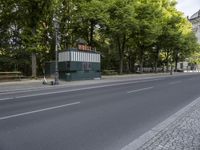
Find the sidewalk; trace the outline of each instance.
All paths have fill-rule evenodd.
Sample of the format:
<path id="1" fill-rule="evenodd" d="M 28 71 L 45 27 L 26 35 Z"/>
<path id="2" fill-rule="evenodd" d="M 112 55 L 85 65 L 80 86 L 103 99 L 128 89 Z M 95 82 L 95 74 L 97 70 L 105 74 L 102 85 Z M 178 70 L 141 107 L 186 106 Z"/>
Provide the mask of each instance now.
<path id="1" fill-rule="evenodd" d="M 161 73 L 153 74 L 148 73 L 150 74 L 134 74 L 122 75 L 106 76 L 102 76 L 102 78 L 101 79 L 91 80 L 72 81 L 64 81 L 60 80 L 59 83 L 59 85 L 50 85 L 50 81 L 52 81 L 55 79 L 48 79 L 49 84 L 48 85 L 44 85 L 42 84 L 43 80 L 42 78 L 40 79 L 35 80 L 33 79 L 23 79 L 20 81 L 4 82 L 0 82 L 0 92 L 16 90 L 21 90 L 41 88 L 48 88 L 62 86 L 70 87 L 74 86 L 89 85 L 105 83 L 111 82 L 110 83 L 118 81 L 138 80 L 145 79 L 149 79 L 159 77 L 173 77 L 179 75 L 183 75 L 192 74 L 190 73 L 176 73 L 171 76 L 169 73 Z"/>
<path id="2" fill-rule="evenodd" d="M 59 85 L 55 85 L 57 86 L 61 86 L 65 85 L 67 86 L 80 85 L 87 85 L 91 84 L 100 83 L 110 82 L 118 80 L 138 79 L 153 76 L 162 76 L 163 74 L 143 74 L 142 75 L 138 74 L 134 74 L 130 75 L 125 75 L 107 76 L 102 76 L 102 78 L 100 79 L 94 80 L 90 80 L 72 81 L 65 81 L 59 80 Z M 45 85 L 41 84 L 43 83 L 43 78 L 39 78 L 41 79 L 23 79 L 19 81 L 13 81 L 7 82 L 9 81 L 4 82 L 0 82 L 0 91 L 5 90 L 14 89 L 29 88 L 37 88 L 37 87 L 41 88 L 50 87 L 55 87 L 51 85 L 50 86 L 50 82 L 55 80 L 52 78 L 47 80 L 49 84 Z"/>
<path id="3" fill-rule="evenodd" d="M 134 141 L 127 146 L 122 149 L 123 150 L 200 150 L 200 98 L 198 98 L 190 104 L 173 115 L 163 122 L 159 124 L 155 127 Z"/>

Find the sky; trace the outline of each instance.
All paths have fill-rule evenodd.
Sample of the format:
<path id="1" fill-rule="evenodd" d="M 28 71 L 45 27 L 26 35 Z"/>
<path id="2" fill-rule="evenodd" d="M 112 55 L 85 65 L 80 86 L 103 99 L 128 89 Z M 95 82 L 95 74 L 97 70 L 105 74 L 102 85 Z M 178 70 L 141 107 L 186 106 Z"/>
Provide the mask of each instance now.
<path id="1" fill-rule="evenodd" d="M 200 0 L 177 0 L 178 3 L 176 7 L 178 10 L 184 12 L 185 16 L 189 16 L 190 17 L 199 10 L 200 10 Z"/>

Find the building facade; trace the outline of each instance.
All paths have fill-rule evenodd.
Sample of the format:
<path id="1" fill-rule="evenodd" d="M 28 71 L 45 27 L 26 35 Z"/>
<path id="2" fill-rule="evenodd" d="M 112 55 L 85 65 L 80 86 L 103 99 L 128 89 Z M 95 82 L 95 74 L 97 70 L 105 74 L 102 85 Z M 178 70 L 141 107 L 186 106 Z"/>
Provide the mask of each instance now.
<path id="1" fill-rule="evenodd" d="M 189 19 L 192 24 L 193 28 L 194 33 L 195 32 L 197 39 L 198 37 L 198 41 L 200 44 L 200 9 L 199 11 L 192 15 Z"/>
<path id="2" fill-rule="evenodd" d="M 194 14 L 189 18 L 188 18 L 191 23 L 192 23 L 192 27 L 195 34 L 199 43 L 200 43 L 200 10 Z M 183 61 L 185 62 L 179 62 L 177 65 L 177 69 L 181 71 L 188 72 L 192 71 L 193 72 L 198 72 L 200 71 L 199 68 L 200 68 L 199 65 L 190 63 L 187 61 Z"/>

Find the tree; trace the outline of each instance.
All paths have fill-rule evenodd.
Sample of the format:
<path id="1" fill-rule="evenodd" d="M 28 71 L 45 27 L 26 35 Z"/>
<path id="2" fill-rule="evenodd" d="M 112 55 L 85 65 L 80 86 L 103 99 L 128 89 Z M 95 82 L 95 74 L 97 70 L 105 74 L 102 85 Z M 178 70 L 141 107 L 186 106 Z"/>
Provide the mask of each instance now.
<path id="1" fill-rule="evenodd" d="M 83 0 L 85 1 L 79 1 L 76 5 L 75 13 L 73 17 L 74 22 L 73 23 L 74 30 L 76 33 L 77 34 L 78 32 L 77 38 L 81 38 L 80 37 L 86 40 L 90 46 L 95 46 L 95 40 L 94 38 L 98 31 L 102 29 L 101 28 L 105 27 L 105 25 L 108 19 L 107 9 L 108 5 L 106 0 L 91 0 L 87 1 Z"/>
<path id="2" fill-rule="evenodd" d="M 125 48 L 126 49 L 128 41 L 130 40 L 131 36 L 137 27 L 137 22 L 135 18 L 135 5 L 136 5 L 135 1 L 131 0 L 132 1 L 128 0 L 123 1 L 119 0 L 113 0 L 111 4 L 110 5 L 108 12 L 110 17 L 109 18 L 108 31 L 107 33 L 110 37 L 118 50 L 119 60 L 119 69 L 120 75 L 123 71 L 124 59 Z"/>
<path id="3" fill-rule="evenodd" d="M 140 65 L 140 72 L 143 72 L 143 67 L 154 67 L 157 73 L 157 67 L 161 67 L 165 64 L 169 71 L 169 64 L 175 63 L 175 70 L 178 62 L 190 57 L 194 58 L 193 53 L 199 53 L 198 44 L 192 30 L 191 25 L 187 19 L 179 12 L 175 8 L 176 0 L 162 0 L 158 1 L 152 0 L 99 0 L 43 0 L 45 1 L 35 0 L 31 1 L 25 0 L 2 0 L 0 4 L 0 52 L 1 70 L 12 70 L 19 69 L 30 76 L 31 70 L 22 68 L 31 68 L 30 56 L 32 55 L 32 76 L 36 76 L 36 54 L 37 56 L 37 67 L 38 75 L 42 73 L 42 65 L 46 61 L 54 59 L 55 55 L 55 29 L 52 22 L 54 15 L 59 19 L 59 43 L 61 49 L 67 49 L 76 45 L 76 40 L 82 38 L 86 40 L 89 45 L 96 47 L 102 54 L 102 69 L 111 69 L 118 70 L 120 74 L 126 71 L 136 72 L 136 65 Z"/>
<path id="4" fill-rule="evenodd" d="M 162 18 L 161 3 L 159 2 L 142 0 L 139 0 L 138 2 L 138 6 L 136 9 L 136 15 L 137 13 L 136 19 L 137 19 L 139 23 L 138 25 L 139 27 L 136 33 L 134 38 L 137 44 L 138 51 L 139 57 L 140 71 L 142 74 L 143 70 L 144 56 L 146 51 L 150 49 L 152 49 L 153 44 L 157 42 L 156 41 L 158 37 L 161 33 L 161 16 Z"/>

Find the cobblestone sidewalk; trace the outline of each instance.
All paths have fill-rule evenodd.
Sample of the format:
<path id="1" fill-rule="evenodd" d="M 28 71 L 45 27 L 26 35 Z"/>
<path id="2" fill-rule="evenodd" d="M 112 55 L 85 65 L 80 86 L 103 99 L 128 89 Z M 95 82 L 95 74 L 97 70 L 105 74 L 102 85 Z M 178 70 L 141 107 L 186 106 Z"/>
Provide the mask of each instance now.
<path id="1" fill-rule="evenodd" d="M 136 140 L 125 148 L 122 150 L 200 150 L 200 97 L 193 102 L 168 119 L 156 127 L 154 128 L 149 132 L 145 134 L 138 139 Z"/>
<path id="2" fill-rule="evenodd" d="M 156 136 L 146 143 L 141 147 L 138 150 L 186 150 L 200 150 L 200 102 L 198 105 L 193 107 L 190 111 L 186 112 L 183 116 L 178 119 L 162 131 L 157 134 Z"/>

